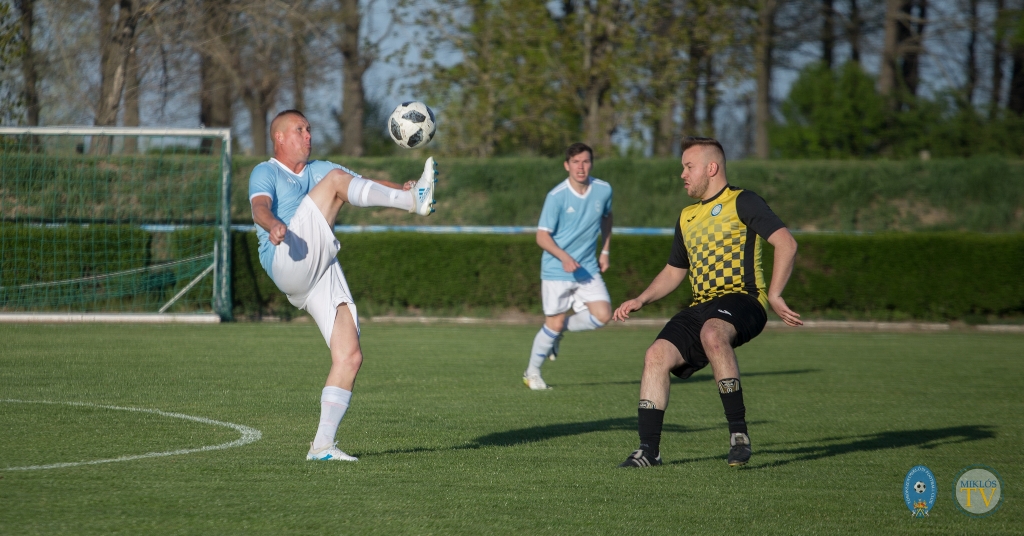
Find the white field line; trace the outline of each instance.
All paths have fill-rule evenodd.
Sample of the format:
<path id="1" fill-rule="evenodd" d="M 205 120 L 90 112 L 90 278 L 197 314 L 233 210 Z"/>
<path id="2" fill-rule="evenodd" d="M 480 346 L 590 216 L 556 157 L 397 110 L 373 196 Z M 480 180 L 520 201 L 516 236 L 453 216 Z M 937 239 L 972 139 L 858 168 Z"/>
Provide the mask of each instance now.
<path id="1" fill-rule="evenodd" d="M 206 424 L 225 427 L 234 429 L 241 434 L 241 438 L 223 444 L 170 451 L 156 452 L 105 459 L 87 461 L 59 463 L 44 465 L 0 468 L 6 471 L 21 471 L 51 469 L 129 461 L 150 458 L 180 455 L 201 452 L 219 450 L 242 446 L 261 440 L 262 434 L 259 430 L 243 425 L 183 414 L 151 409 L 102 405 L 80 402 L 38 401 L 10 399 L 0 399 L 0 403 L 44 404 L 57 405 L 63 405 L 146 413 L 175 418 Z"/>

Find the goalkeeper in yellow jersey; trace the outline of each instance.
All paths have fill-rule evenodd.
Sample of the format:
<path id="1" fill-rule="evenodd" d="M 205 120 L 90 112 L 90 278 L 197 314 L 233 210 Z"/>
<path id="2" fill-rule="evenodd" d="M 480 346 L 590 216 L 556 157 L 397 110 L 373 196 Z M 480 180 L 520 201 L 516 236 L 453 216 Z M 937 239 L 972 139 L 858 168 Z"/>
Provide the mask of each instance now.
<path id="1" fill-rule="evenodd" d="M 783 223 L 757 194 L 728 185 L 724 150 L 719 142 L 710 138 L 687 137 L 682 142 L 682 178 L 688 195 L 700 201 L 685 208 L 675 223 L 675 236 L 667 265 L 638 297 L 622 303 L 613 314 L 614 320 L 625 321 L 630 313 L 671 293 L 689 276 L 694 302 L 669 321 L 646 352 L 638 408 L 639 447 L 619 467 L 647 467 L 661 464 L 660 441 L 663 420 L 670 393 L 670 373 L 684 379 L 710 363 L 719 391 L 730 432 L 729 466 L 738 466 L 749 462 L 751 452 L 738 365 L 734 349 L 757 336 L 767 323 L 766 309 L 769 305 L 788 326 L 802 326 L 799 315 L 788 307 L 781 295 L 791 274 L 798 245 Z M 761 251 L 758 235 L 775 247 L 771 285 L 766 288 L 761 266 Z"/>

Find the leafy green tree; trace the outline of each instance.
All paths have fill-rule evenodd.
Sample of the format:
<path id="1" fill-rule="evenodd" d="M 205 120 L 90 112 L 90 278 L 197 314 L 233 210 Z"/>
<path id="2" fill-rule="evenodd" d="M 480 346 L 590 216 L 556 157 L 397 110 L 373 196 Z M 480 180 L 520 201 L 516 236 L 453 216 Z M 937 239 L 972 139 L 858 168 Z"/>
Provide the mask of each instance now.
<path id="1" fill-rule="evenodd" d="M 886 121 L 885 102 L 875 89 L 875 81 L 863 71 L 858 63 L 848 61 L 836 72 L 823 63 L 814 63 L 804 68 L 781 107 L 784 123 L 775 125 L 771 137 L 776 155 L 786 158 L 846 158 L 876 155 L 883 147 Z"/>

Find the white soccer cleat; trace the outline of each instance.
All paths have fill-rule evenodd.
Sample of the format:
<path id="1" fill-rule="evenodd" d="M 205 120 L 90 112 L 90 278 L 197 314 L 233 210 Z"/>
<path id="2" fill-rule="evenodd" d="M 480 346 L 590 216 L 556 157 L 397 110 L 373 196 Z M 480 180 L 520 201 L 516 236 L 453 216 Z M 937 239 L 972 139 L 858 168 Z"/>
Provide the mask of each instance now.
<path id="1" fill-rule="evenodd" d="M 544 381 L 538 372 L 532 374 L 524 372 L 523 379 L 523 383 L 532 390 L 546 390 L 551 389 Z"/>
<path id="2" fill-rule="evenodd" d="M 435 203 L 434 194 L 438 174 L 436 162 L 434 161 L 433 157 L 429 157 L 425 163 L 423 173 L 411 190 L 413 197 L 413 205 L 410 212 L 424 216 L 427 216 L 434 212 L 433 204 Z"/>
<path id="3" fill-rule="evenodd" d="M 310 449 L 307 455 L 307 460 L 329 461 L 347 461 L 351 462 L 358 461 L 358 458 L 347 454 L 337 448 L 336 443 L 318 450 L 314 450 L 311 442 L 310 445 Z"/>

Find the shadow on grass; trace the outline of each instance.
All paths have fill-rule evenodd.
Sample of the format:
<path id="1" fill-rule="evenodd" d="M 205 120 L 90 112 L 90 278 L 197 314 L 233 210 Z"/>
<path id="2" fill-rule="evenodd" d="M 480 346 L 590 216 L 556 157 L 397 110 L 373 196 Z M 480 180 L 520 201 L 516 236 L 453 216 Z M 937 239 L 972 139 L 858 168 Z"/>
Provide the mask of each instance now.
<path id="1" fill-rule="evenodd" d="M 820 369 L 797 369 L 793 370 L 743 373 L 741 373 L 742 378 L 766 376 L 776 376 L 806 374 L 820 372 Z M 599 382 L 579 383 L 559 383 L 558 386 L 589 386 L 612 385 L 640 385 L 640 379 L 630 381 Z M 700 373 L 684 381 L 674 376 L 671 377 L 671 384 L 696 383 L 714 381 L 713 375 L 708 373 Z"/>
<path id="2" fill-rule="evenodd" d="M 928 449 L 995 438 L 996 434 L 993 427 L 988 425 L 968 425 L 952 427 L 881 432 L 863 436 L 821 438 L 813 445 L 789 448 L 777 448 L 772 445 L 759 449 L 755 440 L 754 447 L 754 460 L 760 455 L 772 455 L 784 457 L 784 459 L 744 466 L 744 470 L 777 467 L 799 462 L 816 460 L 860 452 L 868 452 L 909 447 Z M 722 455 L 671 461 L 666 464 L 673 465 L 727 458 L 724 453 Z"/>
<path id="3" fill-rule="evenodd" d="M 581 422 L 562 423 L 511 430 L 483 435 L 462 445 L 447 447 L 395 449 L 378 452 L 366 455 L 404 454 L 474 449 L 489 447 L 513 447 L 563 437 L 575 436 L 595 432 L 618 431 L 630 431 L 635 433 L 637 425 L 637 417 L 620 418 Z M 694 428 L 673 424 L 666 424 L 663 429 L 663 433 L 687 433 L 707 431 L 716 428 Z"/>

